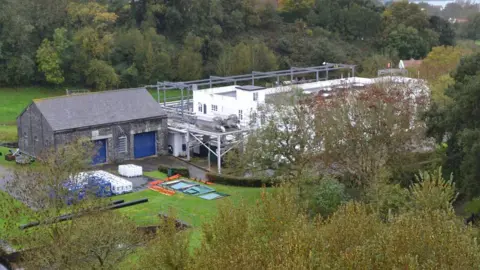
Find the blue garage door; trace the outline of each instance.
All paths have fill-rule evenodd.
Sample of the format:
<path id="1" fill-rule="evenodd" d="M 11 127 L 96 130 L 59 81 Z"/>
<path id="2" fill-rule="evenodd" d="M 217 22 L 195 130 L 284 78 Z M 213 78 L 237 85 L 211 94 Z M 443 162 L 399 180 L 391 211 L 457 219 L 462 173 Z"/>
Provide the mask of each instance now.
<path id="1" fill-rule="evenodd" d="M 144 133 L 134 134 L 134 157 L 137 158 L 152 156 L 156 154 L 156 135 L 155 137 L 156 132 L 148 132 Z"/>
<path id="2" fill-rule="evenodd" d="M 106 148 L 107 140 L 105 139 L 101 139 L 103 140 L 95 140 L 94 143 L 95 144 L 96 154 L 94 155 L 92 163 L 95 164 L 97 164 L 106 163 L 107 159 Z"/>

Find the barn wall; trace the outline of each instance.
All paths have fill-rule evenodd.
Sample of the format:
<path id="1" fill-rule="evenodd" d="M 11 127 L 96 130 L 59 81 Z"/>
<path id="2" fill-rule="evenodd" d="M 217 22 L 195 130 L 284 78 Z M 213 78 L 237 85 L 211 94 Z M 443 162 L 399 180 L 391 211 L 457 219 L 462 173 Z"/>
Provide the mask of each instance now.
<path id="1" fill-rule="evenodd" d="M 50 147 L 54 145 L 54 137 L 53 132 L 50 126 L 38 109 L 34 103 L 31 103 L 25 110 L 17 119 L 17 124 L 18 140 L 19 148 L 27 153 L 38 156 L 45 149 Z"/>

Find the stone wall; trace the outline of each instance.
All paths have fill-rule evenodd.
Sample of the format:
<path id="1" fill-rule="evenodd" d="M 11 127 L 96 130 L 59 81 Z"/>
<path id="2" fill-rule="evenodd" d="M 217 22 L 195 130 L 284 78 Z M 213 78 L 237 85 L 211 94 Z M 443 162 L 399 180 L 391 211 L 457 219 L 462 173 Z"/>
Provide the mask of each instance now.
<path id="1" fill-rule="evenodd" d="M 31 105 L 27 107 L 23 113 L 17 119 L 18 143 L 19 148 L 27 153 L 35 156 L 40 154 L 44 149 L 54 145 L 54 139 L 53 132 L 50 126 L 33 102 Z"/>
<path id="2" fill-rule="evenodd" d="M 140 120 L 136 120 L 129 123 L 111 124 L 93 128 L 85 129 L 79 129 L 55 134 L 55 143 L 60 144 L 82 138 L 87 138 L 93 140 L 107 139 L 107 163 L 115 163 L 124 161 L 134 159 L 134 135 L 139 133 L 156 131 L 157 149 L 157 155 L 163 155 L 167 153 L 167 143 L 168 129 L 167 118 L 156 118 L 158 119 Z M 127 140 L 127 153 L 119 153 L 119 137 L 126 136 Z"/>

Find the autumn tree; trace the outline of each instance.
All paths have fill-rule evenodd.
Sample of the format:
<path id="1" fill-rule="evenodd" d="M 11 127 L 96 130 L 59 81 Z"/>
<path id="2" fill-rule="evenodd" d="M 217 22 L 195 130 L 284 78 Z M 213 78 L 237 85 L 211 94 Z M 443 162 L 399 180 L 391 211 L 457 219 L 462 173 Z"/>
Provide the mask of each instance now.
<path id="1" fill-rule="evenodd" d="M 16 169 L 14 179 L 7 183 L 7 190 L 12 196 L 24 204 L 12 203 L 8 198 L 0 197 L 0 206 L 7 211 L 9 218 L 4 225 L 7 231 L 18 232 L 19 220 L 23 223 L 32 222 L 38 222 L 38 226 L 21 233 L 11 233 L 5 238 L 26 250 L 22 258 L 26 267 L 33 269 L 113 269 L 126 255 L 131 254 L 142 239 L 133 223 L 118 213 L 102 211 L 111 201 L 97 198 L 87 190 L 86 197 L 82 199 L 77 193 L 73 193 L 64 186 L 67 181 L 79 184 L 83 181 L 79 173 L 87 170 L 94 152 L 91 143 L 82 139 L 62 146 L 57 149 L 48 149 L 38 156 L 35 165 L 26 166 Z M 66 214 L 72 214 L 71 220 L 63 222 L 58 222 L 58 217 Z"/>
<path id="2" fill-rule="evenodd" d="M 398 161 L 394 161 L 403 154 L 421 149 L 425 143 L 423 124 L 420 117 L 428 101 L 426 87 L 420 82 L 414 80 L 399 82 L 393 82 L 386 80 L 377 84 L 366 86 L 365 89 L 357 90 L 353 89 L 331 99 L 317 98 L 315 109 L 317 131 L 323 135 L 322 146 L 324 150 L 319 159 L 326 165 L 353 176 L 355 182 L 361 186 L 368 186 L 371 182 L 376 180 L 382 169 L 394 166 Z"/>
<path id="3" fill-rule="evenodd" d="M 77 71 L 83 73 L 86 83 L 101 90 L 114 86 L 118 84 L 118 77 L 108 61 L 108 56 L 111 52 L 113 45 L 113 38 L 112 27 L 118 16 L 114 13 L 108 11 L 107 6 L 95 2 L 81 3 L 71 2 L 68 6 L 67 11 L 70 24 L 74 30 L 73 41 L 76 51 L 76 60 L 73 66 Z"/>

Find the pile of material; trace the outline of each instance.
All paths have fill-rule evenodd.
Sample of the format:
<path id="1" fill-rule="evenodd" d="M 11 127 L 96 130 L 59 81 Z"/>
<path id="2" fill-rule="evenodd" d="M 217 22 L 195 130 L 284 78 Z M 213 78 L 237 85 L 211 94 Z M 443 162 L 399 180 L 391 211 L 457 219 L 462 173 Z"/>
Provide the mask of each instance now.
<path id="1" fill-rule="evenodd" d="M 124 165 L 119 165 L 118 170 L 119 174 L 126 177 L 136 177 L 141 176 L 143 175 L 143 171 L 141 166 L 139 166 L 131 164 L 128 164 Z"/>

